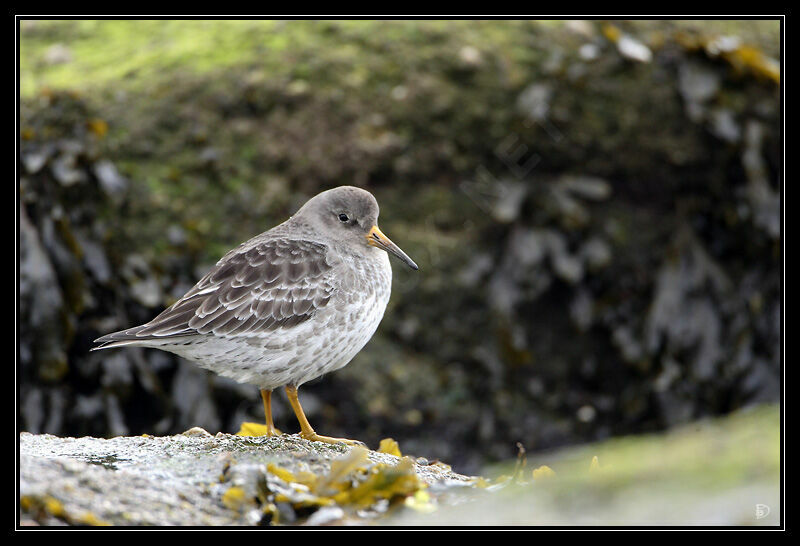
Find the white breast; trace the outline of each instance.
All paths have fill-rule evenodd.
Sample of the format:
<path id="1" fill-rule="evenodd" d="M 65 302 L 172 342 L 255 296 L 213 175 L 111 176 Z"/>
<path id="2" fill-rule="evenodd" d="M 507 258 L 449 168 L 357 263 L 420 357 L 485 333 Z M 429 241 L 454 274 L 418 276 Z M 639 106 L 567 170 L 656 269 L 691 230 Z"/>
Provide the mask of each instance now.
<path id="1" fill-rule="evenodd" d="M 391 294 L 392 271 L 388 255 L 383 251 L 375 249 L 375 259 L 354 261 L 348 265 L 349 270 L 342 278 L 341 284 L 326 314 L 330 313 L 325 329 L 317 329 L 319 342 L 314 356 L 316 360 L 298 385 L 344 366 L 364 347 L 374 334 L 382 319 Z"/>

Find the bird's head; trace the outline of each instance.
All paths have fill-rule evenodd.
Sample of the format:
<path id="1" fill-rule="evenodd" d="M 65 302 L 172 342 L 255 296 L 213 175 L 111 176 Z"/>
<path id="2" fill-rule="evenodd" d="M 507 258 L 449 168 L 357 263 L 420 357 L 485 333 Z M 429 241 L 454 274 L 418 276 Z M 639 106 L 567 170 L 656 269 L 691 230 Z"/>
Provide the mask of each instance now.
<path id="1" fill-rule="evenodd" d="M 342 186 L 321 193 L 309 200 L 294 217 L 301 218 L 321 228 L 328 237 L 336 240 L 349 242 L 357 247 L 361 245 L 378 248 L 394 255 L 414 270 L 418 270 L 417 264 L 378 228 L 379 205 L 373 195 L 368 191 L 352 186 Z"/>

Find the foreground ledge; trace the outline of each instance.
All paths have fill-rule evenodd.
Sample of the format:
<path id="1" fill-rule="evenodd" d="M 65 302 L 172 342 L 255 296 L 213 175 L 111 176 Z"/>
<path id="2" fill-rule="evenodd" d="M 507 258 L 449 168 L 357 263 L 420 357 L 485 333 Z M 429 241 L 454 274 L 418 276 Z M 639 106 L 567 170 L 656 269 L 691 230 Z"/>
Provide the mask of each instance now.
<path id="1" fill-rule="evenodd" d="M 701 420 L 660 433 L 616 438 L 554 452 L 526 453 L 521 449 L 517 459 L 486 470 L 487 479 L 456 474 L 444 463 L 403 456 L 394 442 L 382 442 L 379 451 L 311 442 L 292 434 L 274 438 L 210 434 L 198 428 L 171 437 L 66 438 L 20 433 L 20 524 L 25 525 L 386 525 L 398 526 L 629 525 L 713 525 L 780 526 L 782 513 L 781 484 L 781 413 L 777 404 L 748 408 L 720 418 Z"/>
<path id="2" fill-rule="evenodd" d="M 239 436 L 220 433 L 214 436 L 201 429 L 192 429 L 183 434 L 165 437 L 68 438 L 20 433 L 20 524 L 25 525 L 161 525 L 356 524 L 376 522 L 399 503 L 425 511 L 429 490 L 441 492 L 475 486 L 478 479 L 454 473 L 447 465 L 422 459 L 305 440 L 294 434 L 271 438 Z"/>

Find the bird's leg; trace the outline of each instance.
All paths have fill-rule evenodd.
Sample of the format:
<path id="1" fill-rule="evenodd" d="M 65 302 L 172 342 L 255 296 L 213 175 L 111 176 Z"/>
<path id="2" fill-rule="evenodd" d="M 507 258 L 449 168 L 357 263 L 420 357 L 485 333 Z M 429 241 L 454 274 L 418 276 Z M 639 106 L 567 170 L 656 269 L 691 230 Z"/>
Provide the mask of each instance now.
<path id="1" fill-rule="evenodd" d="M 335 438 L 318 435 L 311 426 L 304 413 L 299 401 L 297 387 L 288 384 L 285 388 L 287 396 L 301 427 L 300 434 L 302 438 L 312 441 L 316 441 L 335 444 L 340 443 L 351 445 L 363 445 L 363 443 L 355 440 L 340 438 Z"/>
<path id="2" fill-rule="evenodd" d="M 266 435 L 267 437 L 282 435 L 281 431 L 274 426 L 271 408 L 271 398 L 272 390 L 260 389 L 265 414 L 266 426 Z"/>

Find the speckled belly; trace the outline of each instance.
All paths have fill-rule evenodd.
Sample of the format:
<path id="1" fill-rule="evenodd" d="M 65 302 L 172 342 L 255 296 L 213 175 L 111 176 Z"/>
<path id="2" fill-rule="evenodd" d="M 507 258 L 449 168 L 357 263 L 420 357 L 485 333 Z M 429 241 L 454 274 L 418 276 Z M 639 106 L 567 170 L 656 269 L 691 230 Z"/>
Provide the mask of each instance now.
<path id="1" fill-rule="evenodd" d="M 243 383 L 255 384 L 261 388 L 272 389 L 288 384 L 299 385 L 344 366 L 364 347 L 376 330 L 383 316 L 391 291 L 391 269 L 385 253 L 381 252 L 385 260 L 378 260 L 373 264 L 358 263 L 344 272 L 340 271 L 341 285 L 328 305 L 307 321 L 289 328 L 282 328 L 259 335 L 225 337 L 199 336 L 180 344 L 172 343 L 159 347 L 195 362 L 204 368 Z"/>

